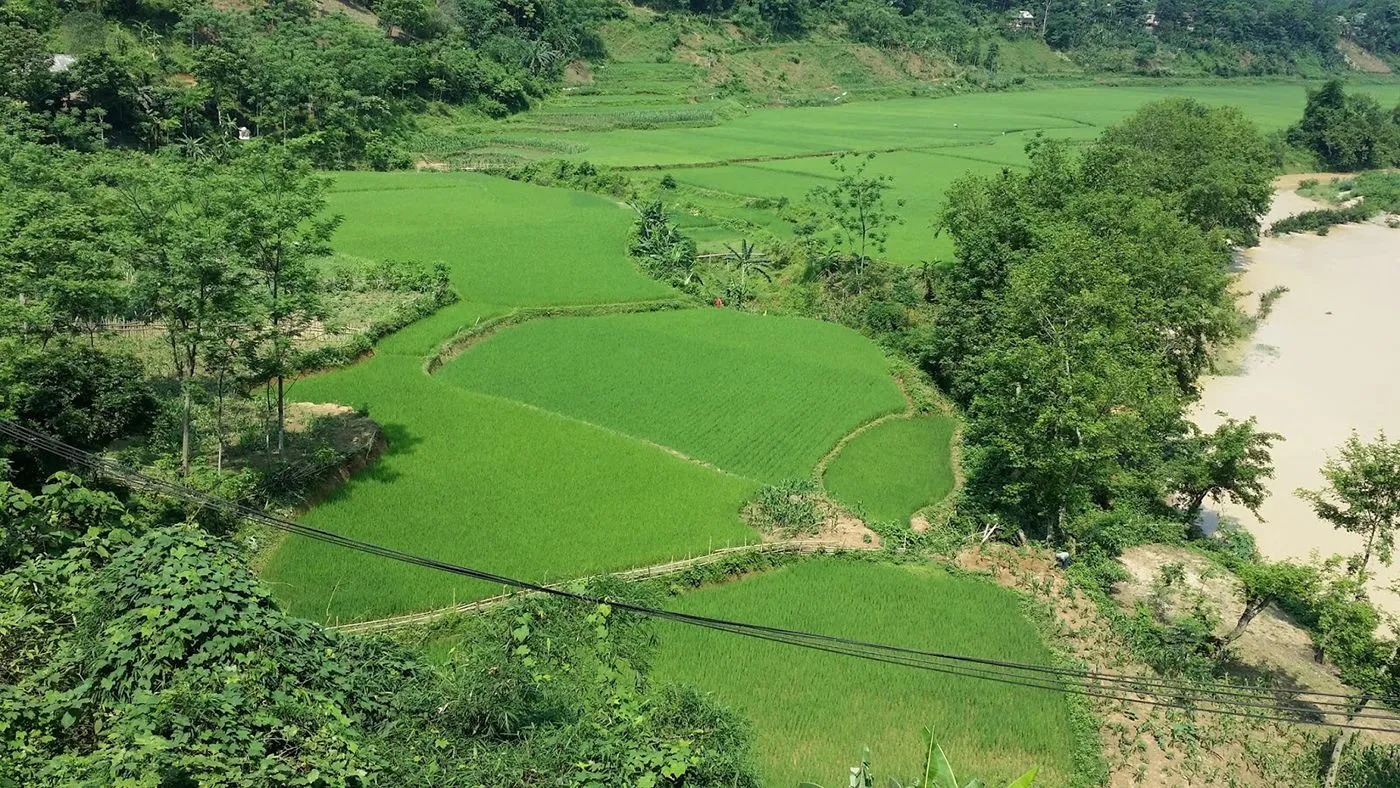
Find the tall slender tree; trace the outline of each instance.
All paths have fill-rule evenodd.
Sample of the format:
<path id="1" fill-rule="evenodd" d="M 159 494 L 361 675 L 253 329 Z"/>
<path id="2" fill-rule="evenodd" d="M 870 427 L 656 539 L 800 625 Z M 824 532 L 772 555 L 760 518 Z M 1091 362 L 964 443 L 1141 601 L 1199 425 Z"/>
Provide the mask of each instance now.
<path id="1" fill-rule="evenodd" d="M 295 342 L 324 314 L 314 260 L 330 253 L 329 241 L 341 218 L 326 214 L 325 191 L 329 181 L 315 173 L 308 161 L 282 145 L 259 145 L 240 156 L 222 173 L 224 202 L 222 209 L 227 217 L 231 246 L 249 267 L 259 285 L 259 316 L 264 339 L 260 356 L 261 372 L 269 382 L 269 396 L 276 414 L 271 442 L 279 453 L 284 449 L 286 428 L 286 381 L 293 371 Z"/>
<path id="2" fill-rule="evenodd" d="M 1350 562 L 1350 572 L 1361 579 L 1367 576 L 1372 557 L 1388 567 L 1391 563 L 1397 530 L 1400 526 L 1400 441 L 1390 442 L 1383 431 L 1372 442 L 1364 442 L 1354 431 L 1340 449 L 1338 456 L 1329 458 L 1322 469 L 1325 486 L 1317 490 L 1298 489 L 1297 495 L 1312 505 L 1317 516 L 1333 524 L 1336 528 L 1356 534 L 1363 540 L 1363 548 Z"/>
<path id="3" fill-rule="evenodd" d="M 181 473 L 188 475 L 194 450 L 193 407 L 198 381 L 213 338 L 229 333 L 227 327 L 241 321 L 249 279 L 243 262 L 229 242 L 229 228 L 217 192 L 218 182 L 203 165 L 144 162 L 130 166 L 116 178 L 117 190 L 129 218 L 130 253 L 136 273 L 133 292 L 135 306 L 153 321 L 163 326 L 174 370 L 181 387 Z"/>

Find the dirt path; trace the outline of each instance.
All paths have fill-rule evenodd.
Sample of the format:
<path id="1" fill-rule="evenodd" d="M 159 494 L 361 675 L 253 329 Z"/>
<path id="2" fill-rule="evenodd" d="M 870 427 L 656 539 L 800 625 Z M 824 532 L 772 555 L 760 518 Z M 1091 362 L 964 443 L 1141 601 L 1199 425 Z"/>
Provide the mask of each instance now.
<path id="1" fill-rule="evenodd" d="M 1218 410 L 1237 418 L 1258 417 L 1261 428 L 1281 433 L 1287 439 L 1272 452 L 1277 470 L 1259 519 L 1240 507 L 1223 504 L 1207 518 L 1231 517 L 1252 531 L 1264 555 L 1277 558 L 1357 552 L 1360 541 L 1316 517 L 1294 490 L 1321 487 L 1320 466 L 1354 428 L 1366 439 L 1384 428 L 1391 437 L 1400 437 L 1400 357 L 1395 340 L 1400 334 L 1400 312 L 1392 302 L 1400 286 L 1400 233 L 1378 222 L 1334 227 L 1327 236 L 1295 235 L 1267 239 L 1244 255 L 1238 286 L 1246 312 L 1255 312 L 1259 295 L 1277 286 L 1289 288 L 1243 348 L 1239 375 L 1206 377 L 1195 420 L 1207 430 L 1219 423 Z M 1319 206 L 1290 190 L 1307 175 L 1286 178 L 1264 223 Z M 1400 613 L 1400 597 L 1384 589 L 1400 576 L 1394 569 L 1382 568 L 1375 580 L 1377 604 Z"/>
<path id="2" fill-rule="evenodd" d="M 677 574 L 691 568 L 710 564 L 738 554 L 757 552 L 792 553 L 819 553 L 852 549 L 874 550 L 876 546 L 855 546 L 831 543 L 818 539 L 798 539 L 772 542 L 765 542 L 720 549 L 702 555 L 614 573 L 609 576 L 634 581 Z M 386 632 L 432 621 L 448 615 L 471 615 L 482 612 L 528 594 L 541 592 L 517 592 L 504 594 L 450 607 L 373 620 L 342 624 L 332 627 L 347 633 L 362 634 Z M 587 582 L 587 577 L 544 586 L 552 589 Z"/>

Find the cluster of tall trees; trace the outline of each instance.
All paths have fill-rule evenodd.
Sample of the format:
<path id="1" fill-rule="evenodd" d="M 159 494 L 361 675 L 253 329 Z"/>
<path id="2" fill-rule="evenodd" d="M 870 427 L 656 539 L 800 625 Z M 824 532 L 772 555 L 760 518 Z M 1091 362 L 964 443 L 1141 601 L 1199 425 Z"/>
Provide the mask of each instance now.
<path id="1" fill-rule="evenodd" d="M 1056 141 L 1032 142 L 1029 170 L 963 178 L 951 189 L 942 223 L 955 242 L 956 259 L 936 273 L 932 288 L 933 327 L 922 350 L 928 368 L 967 410 L 967 512 L 992 524 L 1060 540 L 1077 520 L 1100 512 L 1163 512 L 1162 501 L 1187 501 L 1175 514 L 1189 520 L 1203 496 L 1227 489 L 1250 495 L 1247 475 L 1211 473 L 1210 457 L 1221 447 L 1244 453 L 1272 439 L 1245 423 L 1231 423 L 1213 435 L 1200 435 L 1183 415 L 1197 397 L 1197 380 L 1210 366 L 1215 349 L 1239 334 L 1242 323 L 1229 292 L 1230 239 L 1247 242 L 1257 237 L 1257 221 L 1269 202 L 1272 167 L 1268 148 L 1238 111 L 1173 100 L 1150 106 L 1107 132 L 1079 157 Z"/>
<path id="2" fill-rule="evenodd" d="M 227 435 L 222 420 L 224 399 L 260 383 L 265 386 L 266 450 L 278 453 L 285 439 L 285 380 L 294 368 L 296 340 L 323 314 L 317 258 L 325 254 L 337 219 L 324 216 L 324 180 L 313 172 L 308 161 L 283 145 L 251 144 L 219 158 L 118 153 L 82 154 L 9 136 L 0 138 L 0 338 L 7 360 L 0 368 L 0 411 L 20 416 L 89 448 L 103 448 L 114 439 L 151 425 L 152 398 L 141 364 L 96 346 L 92 339 L 106 321 L 132 319 L 160 326 L 178 387 L 179 466 L 188 475 L 194 454 L 193 400 L 212 395 L 220 460 Z M 121 417 L 85 425 L 91 415 L 120 409 L 122 402 L 132 407 Z"/>
<path id="3" fill-rule="evenodd" d="M 1347 92 L 1342 82 L 1334 78 L 1315 90 L 1309 90 L 1303 118 L 1288 131 L 1288 138 L 1291 143 L 1312 153 L 1323 168 L 1334 171 L 1359 171 L 1400 165 L 1400 105 L 1389 109 L 1383 108 L 1373 96 L 1362 92 Z"/>
<path id="4" fill-rule="evenodd" d="M 339 13 L 326 14 L 306 1 L 254 3 L 248 10 L 221 10 L 206 4 L 132 2 L 86 10 L 53 0 L 0 5 L 0 118 L 74 147 L 95 148 L 114 142 L 152 148 L 176 142 L 218 140 L 236 136 L 241 126 L 256 135 L 306 139 L 306 151 L 322 166 L 370 165 L 385 168 L 405 163 L 393 141 L 409 113 L 432 101 L 470 105 L 494 116 L 520 110 L 548 89 L 572 57 L 602 54 L 597 26 L 618 8 L 601 0 L 529 0 L 525 2 L 463 2 L 443 6 L 420 0 L 381 0 L 370 5 L 378 14 L 379 28 Z"/>
<path id="5" fill-rule="evenodd" d="M 1300 68 L 1341 67 L 1344 63 L 1335 48 L 1341 34 L 1351 35 L 1385 53 L 1400 53 L 1393 44 L 1400 35 L 1400 14 L 1393 0 L 1370 0 L 1360 3 L 1287 0 L 1180 2 L 1173 0 L 895 0 L 647 0 L 646 5 L 665 10 L 683 10 L 698 14 L 730 16 L 751 32 L 782 38 L 798 37 L 837 22 L 852 39 L 873 45 L 938 50 L 962 64 L 995 69 L 1000 39 L 1032 35 L 1057 49 L 1075 51 L 1091 66 L 1112 69 L 1147 68 L 1168 51 L 1187 53 L 1190 67 L 1224 75 L 1294 72 Z"/>

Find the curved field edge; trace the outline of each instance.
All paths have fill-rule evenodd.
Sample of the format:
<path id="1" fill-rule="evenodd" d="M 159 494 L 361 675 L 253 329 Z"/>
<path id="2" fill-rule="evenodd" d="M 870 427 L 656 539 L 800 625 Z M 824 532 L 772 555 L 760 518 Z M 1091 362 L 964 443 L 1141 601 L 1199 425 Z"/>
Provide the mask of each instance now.
<path id="1" fill-rule="evenodd" d="M 868 420 L 904 408 L 904 401 L 877 346 L 857 333 L 833 324 L 799 318 L 762 316 L 714 308 L 577 318 L 556 318 L 522 323 L 478 343 L 439 371 L 437 377 L 467 389 L 508 398 L 606 427 L 672 449 L 737 474 L 766 482 L 805 476 L 839 439 Z"/>
<path id="2" fill-rule="evenodd" d="M 749 715 L 755 723 L 766 785 L 794 785 L 805 780 L 828 785 L 841 784 L 848 767 L 858 761 L 862 746 L 869 745 L 882 774 L 911 776 L 918 770 L 920 728 L 930 726 L 946 750 L 959 753 L 960 769 L 993 781 L 1010 779 L 1033 764 L 1041 767 L 1041 784 L 1062 785 L 1073 781 L 1075 758 L 1093 734 L 1077 720 L 1072 700 L 1052 691 L 1002 685 L 749 640 L 718 632 L 665 623 L 653 674 L 656 678 L 692 682 Z M 670 603 L 673 609 L 779 627 L 802 629 L 911 647 L 1046 664 L 1056 662 L 1035 624 L 1025 616 L 1023 598 L 982 578 L 959 575 L 933 565 L 897 565 L 846 558 L 813 559 L 685 595 Z"/>
<path id="3" fill-rule="evenodd" d="M 958 422 L 949 416 L 930 414 L 910 418 L 888 420 L 857 436 L 847 443 L 827 466 L 822 478 L 824 486 L 839 502 L 877 521 L 906 523 L 917 511 L 938 503 L 953 490 L 955 481 L 950 448 Z"/>

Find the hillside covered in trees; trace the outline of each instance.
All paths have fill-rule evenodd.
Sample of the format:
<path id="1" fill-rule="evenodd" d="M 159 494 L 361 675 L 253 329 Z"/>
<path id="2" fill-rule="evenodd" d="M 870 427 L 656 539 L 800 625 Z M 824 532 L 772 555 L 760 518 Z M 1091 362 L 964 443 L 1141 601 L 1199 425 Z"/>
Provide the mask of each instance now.
<path id="1" fill-rule="evenodd" d="M 376 0 L 363 7 L 335 2 L 205 3 L 146 0 L 89 6 L 58 0 L 7 0 L 0 8 L 0 110 L 5 123 L 70 147 L 92 149 L 110 144 L 146 148 L 180 144 L 193 149 L 246 135 L 296 140 L 320 166 L 389 169 L 408 165 L 400 140 L 417 115 L 461 108 L 488 118 L 519 112 L 560 87 L 571 64 L 607 63 L 606 23 L 628 17 L 630 7 L 615 0 L 450 1 Z M 1400 57 L 1400 4 L 1395 0 L 1150 2 L 965 0 L 649 0 L 644 6 L 688 25 L 708 25 L 730 37 L 732 47 L 809 38 L 839 41 L 949 64 L 955 72 L 988 76 L 1004 69 L 1036 71 L 1003 55 L 1004 50 L 1029 47 L 1084 72 L 1169 76 L 1314 75 L 1356 66 L 1348 52 L 1362 53 L 1373 71 Z"/>

